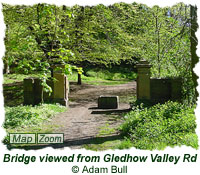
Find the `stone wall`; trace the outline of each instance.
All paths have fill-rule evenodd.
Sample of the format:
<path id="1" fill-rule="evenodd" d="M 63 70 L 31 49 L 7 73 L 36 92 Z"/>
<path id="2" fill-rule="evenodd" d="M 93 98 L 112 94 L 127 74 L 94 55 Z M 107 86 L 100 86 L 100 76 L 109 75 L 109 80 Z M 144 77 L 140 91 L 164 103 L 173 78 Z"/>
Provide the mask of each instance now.
<path id="1" fill-rule="evenodd" d="M 165 102 L 169 100 L 174 101 L 180 101 L 182 96 L 182 82 L 180 78 L 173 78 L 175 79 L 170 78 L 164 79 L 166 78 L 151 78 L 150 81 L 150 91 L 151 101 L 157 103 L 155 102 L 159 102 L 161 103 Z"/>
<path id="2" fill-rule="evenodd" d="M 49 96 L 49 93 L 44 92 L 43 96 L 44 102 L 48 102 L 59 103 L 62 105 L 67 106 L 68 104 L 69 85 L 69 83 L 66 76 L 62 73 L 58 72 L 54 72 L 53 75 L 54 80 L 50 81 L 47 81 L 47 84 L 52 88 L 52 92 Z M 38 78 L 28 78 L 24 79 L 24 105 L 36 105 L 42 102 L 42 91 L 41 80 Z"/>
<path id="3" fill-rule="evenodd" d="M 24 81 L 23 86 L 24 84 L 24 105 L 36 105 L 40 103 L 41 102 L 41 98 L 42 86 L 40 84 L 40 79 L 38 78 L 25 78 Z"/>
<path id="4" fill-rule="evenodd" d="M 181 101 L 182 95 L 182 79 L 180 78 L 150 78 L 150 70 L 151 66 L 147 61 L 143 60 L 138 64 L 137 65 L 138 76 L 137 79 L 137 99 L 142 101 L 145 100 L 155 103 L 161 103 L 165 102 L 169 100 L 174 101 Z"/>

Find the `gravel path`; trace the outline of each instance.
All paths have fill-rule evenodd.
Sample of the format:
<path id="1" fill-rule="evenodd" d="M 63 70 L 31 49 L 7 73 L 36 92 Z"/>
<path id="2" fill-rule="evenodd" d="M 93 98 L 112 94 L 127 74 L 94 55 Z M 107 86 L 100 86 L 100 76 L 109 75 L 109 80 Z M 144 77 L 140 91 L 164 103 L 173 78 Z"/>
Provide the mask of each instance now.
<path id="1" fill-rule="evenodd" d="M 84 84 L 82 85 L 70 84 L 70 93 L 69 100 L 70 98 L 69 107 L 67 111 L 58 115 L 53 119 L 53 123 L 59 126 L 54 132 L 64 133 L 64 140 L 67 145 L 78 149 L 80 145 L 87 142 L 89 140 L 98 136 L 100 130 L 106 125 L 110 128 L 115 128 L 120 125 L 122 121 L 119 117 L 121 113 L 129 110 L 130 106 L 128 100 L 131 96 L 135 95 L 136 91 L 136 82 L 135 81 L 124 84 L 112 86 L 92 85 Z M 118 95 L 120 103 L 119 105 L 119 109 L 115 110 L 107 110 L 97 109 L 97 100 L 100 95 Z M 113 133 L 109 135 L 118 135 L 118 133 Z"/>

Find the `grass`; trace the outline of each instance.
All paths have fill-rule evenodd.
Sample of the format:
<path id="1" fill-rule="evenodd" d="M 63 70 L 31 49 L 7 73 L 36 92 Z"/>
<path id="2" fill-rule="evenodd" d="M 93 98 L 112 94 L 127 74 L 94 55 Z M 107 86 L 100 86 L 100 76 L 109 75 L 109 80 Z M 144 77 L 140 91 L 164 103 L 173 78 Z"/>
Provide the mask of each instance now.
<path id="1" fill-rule="evenodd" d="M 122 134 L 126 136 L 132 143 L 132 147 L 133 146 L 139 149 L 152 150 L 156 149 L 160 150 L 164 149 L 168 146 L 172 146 L 170 147 L 185 145 L 190 146 L 196 149 L 198 148 L 198 138 L 195 132 L 196 126 L 196 121 L 195 123 L 196 118 L 194 112 L 194 105 L 193 107 L 178 103 L 179 102 L 168 102 L 164 104 L 158 104 L 151 107 L 137 107 L 132 111 L 125 116 L 125 122 L 122 124 L 121 129 Z"/>
<path id="2" fill-rule="evenodd" d="M 99 132 L 97 136 L 101 136 L 108 135 L 112 134 L 116 132 L 116 128 L 114 128 L 110 127 L 109 123 L 106 123 L 105 126 L 101 127 Z"/>
<path id="3" fill-rule="evenodd" d="M 24 78 L 33 77 L 38 77 L 42 76 L 38 73 L 34 73 L 36 74 L 27 74 L 29 75 L 21 74 L 4 74 L 4 77 L 3 84 L 7 84 L 19 82 L 22 82 Z"/>
<path id="4" fill-rule="evenodd" d="M 128 83 L 131 80 L 108 80 L 96 77 L 91 77 L 83 75 L 81 75 L 82 83 L 90 84 L 95 85 L 115 85 Z M 77 73 L 73 73 L 73 74 L 68 76 L 68 80 L 71 81 L 76 81 L 77 83 L 77 77 L 78 77 Z"/>
<path id="5" fill-rule="evenodd" d="M 170 102 L 170 101 L 164 104 L 159 104 L 152 106 L 147 106 L 143 105 L 137 106 L 133 106 L 133 110 L 124 116 L 124 121 L 119 128 L 112 128 L 107 124 L 101 128 L 97 137 L 91 144 L 87 144 L 83 146 L 86 149 L 96 151 L 101 151 L 109 149 L 128 149 L 134 147 L 138 149 L 149 150 L 163 150 L 168 146 L 172 147 L 184 145 L 192 147 L 195 149 L 198 149 L 198 137 L 195 132 L 196 126 L 196 118 L 194 112 L 195 106 L 189 106 L 176 102 Z M 114 139 L 106 140 L 106 135 L 111 134 L 117 130 L 121 132 L 121 136 Z"/>
<path id="6" fill-rule="evenodd" d="M 82 77 L 82 82 L 87 84 L 98 85 L 117 85 L 127 83 L 135 79 L 136 79 L 136 73 L 127 68 L 113 68 L 109 69 L 95 68 L 89 68 L 85 70 L 84 69 L 84 74 L 80 77 Z M 39 73 L 33 73 L 28 75 L 22 74 L 4 74 L 4 80 L 3 84 L 4 84 L 3 88 L 5 101 L 5 106 L 14 106 L 18 105 L 23 104 L 23 83 L 22 83 L 24 78 L 33 77 L 39 77 L 43 76 Z M 77 72 L 73 72 L 73 74 L 72 75 L 68 75 L 68 80 L 71 81 L 75 81 L 77 82 L 78 77 Z"/>
<path id="7" fill-rule="evenodd" d="M 9 107 L 5 107 L 5 121 L 3 125 L 3 126 L 7 131 L 8 132 L 12 131 L 13 132 L 30 132 L 34 131 L 35 132 L 36 130 L 41 131 L 42 129 L 40 128 L 42 124 L 46 121 L 50 121 L 53 116 L 61 112 L 62 112 L 66 111 L 66 107 L 62 106 L 58 104 L 42 104 L 34 107 L 32 106 L 23 106 Z M 44 129 L 45 130 L 49 128 Z"/>
<path id="8" fill-rule="evenodd" d="M 129 149 L 134 146 L 133 145 L 132 142 L 128 139 L 124 138 L 120 136 L 119 136 L 113 140 L 112 139 L 107 141 L 105 137 L 98 137 L 93 140 L 90 144 L 86 144 L 82 147 L 85 148 L 86 150 L 99 151 L 104 151 L 109 149 L 114 150 L 118 149 L 121 150 L 125 149 Z"/>
<path id="9" fill-rule="evenodd" d="M 132 69 L 123 67 L 117 67 L 119 68 L 114 67 L 112 68 L 89 68 L 85 70 L 85 75 L 91 77 L 95 77 L 107 80 L 131 80 L 136 79 L 136 74 Z"/>
<path id="10" fill-rule="evenodd" d="M 99 133 L 98 133 L 96 138 L 93 140 L 92 140 L 90 144 L 86 144 L 82 147 L 88 150 L 98 151 L 102 151 L 110 149 L 114 150 L 117 149 L 128 149 L 132 147 L 133 146 L 130 140 L 127 139 L 120 135 L 116 135 L 117 132 L 119 132 L 119 128 L 115 127 L 111 127 L 109 123 L 107 123 L 99 129 Z M 108 115 L 109 118 L 116 121 L 117 120 L 121 120 L 121 116 L 117 115 L 111 116 L 113 115 Z"/>
<path id="11" fill-rule="evenodd" d="M 39 105 L 34 107 L 30 106 L 19 106 L 17 102 L 18 106 L 14 107 L 5 107 L 6 113 L 6 119 L 4 125 L 5 130 L 6 129 L 7 133 L 19 132 L 28 133 L 35 133 L 42 132 L 51 133 L 55 128 L 60 127 L 56 125 L 49 122 L 54 115 L 60 112 L 62 112 L 67 109 L 57 105 L 49 104 Z M 82 82 L 84 83 L 96 85 L 116 85 L 126 83 L 135 79 L 136 79 L 136 73 L 125 68 L 121 68 L 115 69 L 117 68 L 108 69 L 92 68 L 84 71 L 84 73 L 82 76 Z M 24 78 L 31 77 L 38 77 L 42 76 L 38 73 L 26 75 L 22 74 L 10 74 L 4 75 L 4 85 L 18 82 L 22 82 Z M 115 141 L 106 141 L 99 149 L 103 150 L 111 148 L 116 149 L 121 149 L 129 147 L 129 142 L 120 139 Z M 16 99 L 19 99 L 19 97 L 15 95 L 10 94 L 10 92 L 19 92 L 22 97 L 22 88 L 16 83 L 16 87 L 12 86 L 5 86 L 4 89 L 8 98 L 12 99 L 11 101 L 16 102 Z M 100 137 L 111 134 L 117 130 L 115 128 L 111 128 L 107 125 L 101 128 L 98 136 Z M 67 77 L 69 81 L 77 81 L 78 76 L 75 72 Z M 102 144 L 89 144 L 91 145 L 85 145 L 86 148 L 96 150 L 98 146 Z M 95 142 L 99 143 L 103 141 L 101 138 L 98 138 Z M 10 102 L 8 106 L 13 106 L 12 102 Z M 20 98 L 19 104 L 23 99 Z"/>
<path id="12" fill-rule="evenodd" d="M 51 133 L 57 128 L 61 126 L 59 126 L 50 122 L 52 118 L 52 117 L 61 112 L 62 112 L 66 111 L 66 107 L 62 106 L 58 104 L 41 104 L 34 107 L 30 106 L 23 106 L 9 107 L 5 107 L 5 121 L 2 126 L 6 129 L 7 134 L 12 133 Z M 9 146 L 9 137 L 8 135 L 4 138 L 3 142 Z M 23 146 L 26 146 L 26 144 L 19 144 L 15 145 L 15 144 L 11 146 L 15 146 L 19 147 Z"/>
<path id="13" fill-rule="evenodd" d="M 51 133 L 57 128 L 61 126 L 59 126 L 50 122 L 53 116 L 54 116 L 59 113 L 66 111 L 66 107 L 62 106 L 58 104 L 41 104 L 34 107 L 30 106 L 23 106 L 9 107 L 5 107 L 5 122 L 3 123 L 3 127 L 5 128 L 7 133 Z M 7 135 L 3 141 L 4 143 L 9 145 L 9 136 Z M 24 146 L 20 144 L 19 144 L 18 146 Z"/>
<path id="14" fill-rule="evenodd" d="M 108 123 L 104 125 L 106 126 L 101 127 L 97 136 L 90 144 L 86 144 L 82 147 L 88 150 L 99 151 L 104 151 L 110 149 L 114 150 L 117 149 L 128 149 L 132 147 L 133 145 L 129 139 L 127 139 L 120 135 L 116 135 L 115 137 L 115 134 L 118 129 L 119 128 L 112 128 Z"/>
<path id="15" fill-rule="evenodd" d="M 117 130 L 117 128 L 114 128 L 110 127 L 109 123 L 107 123 L 99 129 L 99 134 L 98 132 L 97 137 L 92 140 L 90 144 L 86 144 L 82 147 L 88 150 L 98 151 L 102 151 L 110 149 L 114 150 L 115 149 L 125 149 L 127 145 L 125 146 L 124 147 L 126 141 L 123 137 L 119 135 L 115 136 L 115 134 Z M 108 117 L 110 117 L 109 115 Z"/>
<path id="16" fill-rule="evenodd" d="M 136 75 L 137 76 L 135 72 L 130 70 L 126 68 L 117 68 L 119 69 L 113 68 L 109 69 L 95 68 L 89 68 L 91 69 L 86 69 L 81 77 L 82 77 L 82 82 L 84 83 L 96 85 L 114 85 L 123 84 L 136 79 Z M 73 74 L 68 76 L 68 79 L 71 81 L 77 81 L 77 77 L 78 77 L 77 73 L 74 72 Z"/>
<path id="17" fill-rule="evenodd" d="M 81 77 L 82 77 L 82 82 L 84 83 L 96 85 L 114 85 L 123 84 L 135 79 L 136 79 L 136 73 L 133 71 L 129 69 L 125 68 L 112 68 L 108 69 L 96 68 L 90 68 L 86 69 Z M 4 74 L 4 79 L 3 84 L 7 84 L 19 82 L 22 82 L 24 78 L 33 77 L 41 77 L 41 74 L 39 73 L 33 73 L 31 74 L 26 74 L 28 75 L 22 74 Z M 68 80 L 71 81 L 77 81 L 78 77 L 77 73 L 75 72 L 74 71 L 72 75 L 68 75 Z"/>
<path id="18" fill-rule="evenodd" d="M 84 148 L 87 150 L 98 151 L 102 151 L 110 149 L 114 150 L 119 148 L 117 147 L 120 147 L 119 144 L 120 146 L 122 141 L 119 139 L 112 141 L 114 140 L 110 141 L 105 141 L 105 139 L 103 138 L 97 138 L 92 142 L 94 143 L 84 145 Z"/>

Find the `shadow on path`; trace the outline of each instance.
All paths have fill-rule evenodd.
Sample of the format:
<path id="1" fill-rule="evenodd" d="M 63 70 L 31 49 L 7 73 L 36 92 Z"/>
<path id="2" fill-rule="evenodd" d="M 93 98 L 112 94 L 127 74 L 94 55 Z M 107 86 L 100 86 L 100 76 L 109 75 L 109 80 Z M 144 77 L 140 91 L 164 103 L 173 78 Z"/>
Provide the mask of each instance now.
<path id="1" fill-rule="evenodd" d="M 108 110 L 94 110 L 90 113 L 93 114 L 116 114 L 129 112 L 131 109 L 132 108 L 127 108 L 129 109 L 122 109 Z"/>
<path id="2" fill-rule="evenodd" d="M 128 83 L 119 85 L 108 86 L 86 85 L 80 85 L 82 86 L 75 85 L 71 87 L 71 92 L 69 95 L 69 107 L 67 111 L 59 114 L 54 117 L 51 121 L 52 126 L 59 126 L 54 129 L 53 133 L 64 133 L 64 143 L 60 144 L 33 145 L 21 146 L 23 147 L 17 146 L 15 148 L 28 150 L 33 149 L 38 149 L 50 147 L 55 148 L 60 148 L 69 147 L 75 149 L 83 148 L 83 144 L 100 144 L 109 141 L 121 140 L 123 136 L 120 136 L 118 128 L 123 122 L 123 113 L 130 112 L 130 106 L 129 101 L 131 96 L 135 96 L 136 92 L 136 83 L 137 82 L 133 81 Z M 115 95 L 119 96 L 119 105 L 118 109 L 97 109 L 97 100 L 100 95 Z M 104 130 L 109 134 L 99 136 L 99 133 L 103 131 L 103 135 L 104 134 Z M 11 149 L 14 148 L 13 146 L 9 148 Z M 107 131 L 107 127 L 109 131 L 108 133 Z"/>
<path id="3" fill-rule="evenodd" d="M 13 146 L 8 145 L 7 147 L 9 150 L 17 148 L 17 149 L 32 150 L 36 150 L 51 147 L 55 149 L 59 149 L 65 147 L 69 147 L 80 146 L 86 144 L 101 144 L 107 141 L 111 141 L 118 140 L 124 138 L 120 135 L 110 135 L 108 136 L 98 137 L 80 138 L 76 140 L 77 139 L 71 140 L 65 140 L 64 143 L 60 144 L 55 144 L 41 145 L 37 145 L 25 146 L 21 147 Z"/>

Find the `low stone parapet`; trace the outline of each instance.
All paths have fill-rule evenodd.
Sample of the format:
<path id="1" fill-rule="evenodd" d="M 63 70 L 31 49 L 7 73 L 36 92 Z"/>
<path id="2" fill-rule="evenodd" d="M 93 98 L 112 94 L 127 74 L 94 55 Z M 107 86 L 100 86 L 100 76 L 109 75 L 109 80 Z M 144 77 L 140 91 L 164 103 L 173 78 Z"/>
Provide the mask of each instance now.
<path id="1" fill-rule="evenodd" d="M 41 80 L 38 78 L 25 78 L 24 81 L 23 85 L 24 89 L 24 105 L 36 105 L 40 103 L 41 103 L 41 99 L 42 87 L 40 84 L 41 84 Z"/>
<path id="2" fill-rule="evenodd" d="M 68 101 L 69 87 L 69 83 L 67 77 L 67 76 L 60 72 L 54 72 L 53 76 L 54 80 L 48 80 L 47 83 L 51 88 L 52 89 L 52 93 L 50 94 L 47 92 L 43 92 L 43 101 L 46 102 L 58 103 L 65 106 L 68 106 Z M 28 78 L 24 79 L 24 105 L 36 105 L 42 102 L 42 89 L 41 80 L 38 78 Z"/>
<path id="3" fill-rule="evenodd" d="M 150 79 L 151 95 L 151 101 L 154 102 L 161 102 L 159 103 L 165 102 L 169 100 L 174 101 L 181 101 L 182 93 L 182 79 L 180 78 L 152 78 Z"/>
<path id="4" fill-rule="evenodd" d="M 151 66 L 148 62 L 143 60 L 138 64 L 137 65 L 138 76 L 137 79 L 137 100 L 141 100 L 143 101 L 145 100 L 154 103 L 163 103 L 170 100 L 173 101 L 181 101 L 182 95 L 182 80 L 183 79 L 174 77 L 175 78 L 150 78 L 150 70 Z"/>

